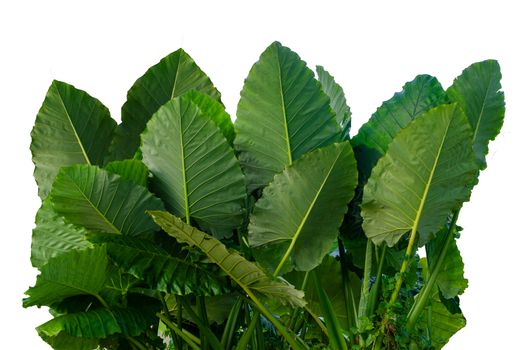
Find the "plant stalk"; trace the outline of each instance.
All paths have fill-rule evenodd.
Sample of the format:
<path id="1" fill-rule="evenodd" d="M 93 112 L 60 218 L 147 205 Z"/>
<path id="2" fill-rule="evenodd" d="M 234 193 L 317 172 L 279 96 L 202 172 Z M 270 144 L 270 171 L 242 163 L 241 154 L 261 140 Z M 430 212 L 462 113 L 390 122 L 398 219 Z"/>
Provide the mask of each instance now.
<path id="1" fill-rule="evenodd" d="M 338 244 L 340 261 L 344 295 L 345 305 L 347 313 L 347 324 L 350 336 L 352 336 L 353 332 L 353 327 L 358 327 L 357 309 L 356 306 L 352 288 L 350 287 L 347 264 L 347 258 L 345 249 L 342 240 L 338 238 Z"/>
<path id="2" fill-rule="evenodd" d="M 454 212 L 445 240 L 442 245 L 442 249 L 434 267 L 425 285 L 417 297 L 407 317 L 407 328 L 411 330 L 424 308 L 428 303 L 430 295 L 434 287 L 435 287 L 438 276 L 441 271 L 447 252 L 450 243 L 453 238 L 460 209 Z"/>
<path id="3" fill-rule="evenodd" d="M 406 249 L 404 260 L 401 266 L 400 271 L 397 277 L 395 288 L 391 296 L 390 301 L 391 304 L 395 303 L 398 297 L 401 287 L 403 283 L 403 276 L 405 273 L 412 255 L 413 255 L 415 249 L 414 244 L 415 246 L 415 241 L 417 234 L 417 225 L 415 224 L 412 229 L 407 248 Z"/>
<path id="4" fill-rule="evenodd" d="M 384 243 L 381 252 L 381 256 L 378 261 L 378 267 L 375 281 L 370 293 L 367 308 L 367 316 L 371 317 L 374 313 L 381 284 L 381 279 L 382 271 L 385 259 L 387 246 Z"/>

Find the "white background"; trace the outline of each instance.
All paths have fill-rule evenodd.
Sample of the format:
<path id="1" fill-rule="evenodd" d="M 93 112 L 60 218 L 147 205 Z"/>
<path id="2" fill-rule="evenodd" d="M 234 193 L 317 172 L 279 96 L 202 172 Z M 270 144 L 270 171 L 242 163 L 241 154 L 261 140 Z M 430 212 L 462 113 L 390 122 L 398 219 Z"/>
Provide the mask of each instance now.
<path id="1" fill-rule="evenodd" d="M 437 76 L 445 88 L 469 63 L 493 57 L 501 62 L 507 107 L 505 124 L 499 137 L 491 144 L 487 170 L 481 176 L 470 203 L 464 206 L 459 222 L 465 228 L 460 244 L 470 285 L 462 299 L 462 306 L 468 321 L 467 327 L 456 335 L 445 349 L 526 349 L 527 281 L 527 214 L 526 168 L 528 95 L 527 12 L 518 2 L 498 1 L 364 1 L 360 2 L 311 1 L 145 1 L 143 6 L 134 1 L 13 1 L 0 3 L 0 80 L 1 222 L 0 237 L 0 349 L 47 349 L 33 328 L 49 318 L 46 311 L 35 308 L 25 310 L 20 306 L 24 290 L 34 283 L 36 272 L 30 265 L 30 242 L 34 216 L 39 204 L 29 149 L 31 128 L 36 114 L 52 79 L 63 80 L 87 91 L 107 105 L 117 120 L 129 86 L 149 67 L 182 46 L 211 78 L 221 92 L 229 112 L 234 116 L 242 83 L 250 68 L 267 45 L 276 39 L 293 49 L 311 66 L 323 64 L 343 87 L 353 112 L 353 134 L 380 103 L 390 97 L 417 74 L 428 73 Z"/>

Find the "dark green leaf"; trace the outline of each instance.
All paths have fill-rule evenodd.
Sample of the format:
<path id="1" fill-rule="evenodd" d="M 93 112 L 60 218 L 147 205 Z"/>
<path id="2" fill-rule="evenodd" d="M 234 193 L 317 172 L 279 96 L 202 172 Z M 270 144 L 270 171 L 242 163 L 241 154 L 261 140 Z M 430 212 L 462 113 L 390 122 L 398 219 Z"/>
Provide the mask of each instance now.
<path id="1" fill-rule="evenodd" d="M 330 105 L 336 114 L 336 120 L 343 130 L 341 139 L 345 140 L 350 138 L 351 118 L 351 112 L 349 107 L 347 104 L 343 89 L 340 85 L 336 83 L 334 77 L 327 72 L 322 66 L 317 66 L 316 69 L 319 81 L 321 84 L 322 91 L 330 98 Z"/>
<path id="2" fill-rule="evenodd" d="M 263 196 L 256 203 L 249 227 L 249 243 L 256 251 L 258 262 L 275 270 L 275 276 L 281 271 L 285 273 L 293 269 L 307 271 L 316 267 L 329 252 L 338 234 L 338 230 L 347 208 L 347 204 L 352 198 L 357 181 L 357 173 L 353 153 L 348 141 L 313 151 L 286 168 L 282 173 L 277 175 L 269 186 L 264 189 Z"/>
<path id="3" fill-rule="evenodd" d="M 55 80 L 51 85 L 42 106 L 39 111 L 31 134 L 32 138 L 31 149 L 35 166 L 34 176 L 39 187 L 39 196 L 44 199 L 49 192 L 54 179 L 61 167 L 74 164 L 87 164 L 102 165 L 116 125 L 115 121 L 111 118 L 108 110 L 102 103 L 85 92 L 77 89 L 71 85 Z"/>
<path id="4" fill-rule="evenodd" d="M 82 226 L 89 230 L 136 236 L 147 235 L 159 229 L 146 214 L 146 210 L 163 208 L 162 202 L 147 191 L 147 189 L 132 182 L 124 180 L 119 176 L 93 166 L 85 165 L 76 165 L 61 169 L 54 183 L 50 196 L 55 211 L 66 218 L 71 223 Z"/>
<path id="5" fill-rule="evenodd" d="M 147 186 L 148 174 L 148 168 L 139 160 L 132 159 L 134 160 L 128 160 L 114 161 L 110 162 L 106 165 L 104 169 L 111 173 L 119 175 L 123 180 L 130 181 L 139 185 L 145 187 Z"/>
<path id="6" fill-rule="evenodd" d="M 505 107 L 504 94 L 501 90 L 501 76 L 500 67 L 497 61 L 493 60 L 488 60 L 473 64 L 464 70 L 460 76 L 456 78 L 453 84 L 447 91 L 449 98 L 460 105 L 466 114 L 473 131 L 473 140 L 474 148 L 480 168 L 482 169 L 486 167 L 485 157 L 488 152 L 488 143 L 497 136 L 502 126 L 505 112 Z"/>
<path id="7" fill-rule="evenodd" d="M 323 92 L 313 73 L 299 57 L 296 53 L 274 41 L 263 53 L 254 65 L 245 81 L 237 111 L 235 148 L 240 152 L 239 158 L 245 173 L 249 191 L 265 186 L 271 182 L 274 176 L 304 154 L 317 148 L 339 141 L 341 136 L 341 129 L 337 123 L 328 98 Z"/>
<path id="8" fill-rule="evenodd" d="M 116 160 L 130 158 L 134 155 L 140 144 L 140 136 L 152 115 L 163 105 L 172 98 L 182 95 L 191 90 L 196 90 L 204 93 L 217 100 L 221 99 L 220 94 L 205 73 L 198 67 L 194 61 L 182 48 L 165 57 L 157 64 L 153 66 L 141 77 L 136 81 L 127 94 L 127 100 L 122 109 L 122 123 L 117 129 L 111 148 L 112 153 L 111 158 Z"/>

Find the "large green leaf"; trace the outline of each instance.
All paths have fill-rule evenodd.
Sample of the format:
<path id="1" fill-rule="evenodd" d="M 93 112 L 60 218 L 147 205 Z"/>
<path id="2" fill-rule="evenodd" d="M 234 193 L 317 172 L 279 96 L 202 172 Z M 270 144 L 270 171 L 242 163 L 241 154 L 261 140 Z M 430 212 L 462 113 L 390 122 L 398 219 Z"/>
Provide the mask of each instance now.
<path id="1" fill-rule="evenodd" d="M 85 240 L 85 235 L 88 231 L 81 227 L 67 223 L 64 219 L 53 210 L 51 203 L 48 196 L 43 202 L 41 207 L 37 213 L 36 218 L 36 226 L 33 231 L 31 250 L 31 259 L 33 266 L 40 267 L 46 263 L 49 259 L 53 257 L 74 249 L 81 249 L 92 246 L 89 242 Z"/>
<path id="2" fill-rule="evenodd" d="M 235 251 L 230 251 L 220 241 L 209 235 L 187 224 L 180 219 L 167 212 L 155 211 L 150 212 L 156 223 L 162 227 L 168 234 L 174 237 L 179 241 L 197 247 L 205 253 L 211 261 L 218 265 L 226 274 L 250 295 L 255 295 L 295 306 L 303 307 L 305 304 L 303 297 L 304 293 L 295 289 L 294 287 L 283 280 L 274 280 L 269 277 L 254 263 L 247 260 Z"/>
<path id="3" fill-rule="evenodd" d="M 231 235 L 233 229 L 242 223 L 243 206 L 246 193 L 243 174 L 234 152 L 217 126 L 202 110 L 195 101 L 196 94 L 190 94 L 173 99 L 160 108 L 151 119 L 142 137 L 142 146 L 143 160 L 154 176 L 152 183 L 154 192 L 162 198 L 171 212 L 189 222 L 190 218 L 196 221 L 200 227 L 220 237 Z"/>
<path id="4" fill-rule="evenodd" d="M 436 277 L 436 283 L 444 298 L 450 299 L 462 294 L 468 285 L 468 280 L 464 276 L 464 264 L 456 242 L 455 236 L 450 234 L 447 228 L 443 228 L 426 246 L 428 262 L 428 266 L 435 268 L 445 246 L 445 255 L 442 259 L 443 262 Z"/>
<path id="5" fill-rule="evenodd" d="M 237 111 L 235 147 L 240 154 L 239 158 L 245 173 L 249 191 L 265 186 L 270 183 L 274 176 L 304 154 L 314 149 L 339 141 L 341 136 L 341 129 L 337 123 L 328 98 L 323 92 L 313 73 L 299 57 L 296 53 L 274 41 L 262 54 L 258 62 L 254 64 L 245 81 Z"/>
<path id="6" fill-rule="evenodd" d="M 453 84 L 447 91 L 449 98 L 460 105 L 465 112 L 467 116 L 473 131 L 473 140 L 474 148 L 480 168 L 482 169 L 486 167 L 485 157 L 488 152 L 488 143 L 497 136 L 502 126 L 505 112 L 505 107 L 504 94 L 501 90 L 501 85 L 500 81 L 501 77 L 500 67 L 497 61 L 493 60 L 488 60 L 473 64 L 464 70 L 460 76 L 456 78 Z"/>
<path id="7" fill-rule="evenodd" d="M 110 162 L 103 168 L 109 172 L 119 175 L 122 179 L 133 182 L 141 186 L 146 187 L 148 179 L 148 169 L 141 161 L 133 159 L 129 160 L 122 160 Z"/>
<path id="8" fill-rule="evenodd" d="M 455 105 L 442 105 L 431 110 L 415 120 L 398 134 L 390 145 L 386 154 L 378 161 L 365 188 L 362 207 L 363 228 L 367 236 L 377 244 L 385 242 L 391 247 L 406 233 L 411 231 L 411 238 L 419 233 L 420 245 L 425 244 L 442 227 L 451 211 L 458 208 L 469 199 L 471 188 L 478 170 L 471 142 L 472 133 L 466 117 L 462 110 Z"/>
<path id="9" fill-rule="evenodd" d="M 54 210 L 59 214 L 63 216 L 71 223 L 82 226 L 89 230 L 111 233 L 137 236 L 151 234 L 159 229 L 145 213 L 149 209 L 155 210 L 164 208 L 162 202 L 149 193 L 146 188 L 124 179 L 119 176 L 93 166 L 85 165 L 75 165 L 61 169 L 57 176 L 50 195 Z"/>
<path id="10" fill-rule="evenodd" d="M 95 247 L 81 250 L 74 250 L 49 259 L 48 263 L 41 268 L 41 273 L 37 278 L 36 285 L 25 292 L 28 296 L 23 302 L 23 307 L 49 305 L 58 302 L 68 297 L 79 295 L 92 295 L 99 298 L 99 293 L 105 284 L 108 268 L 108 261 L 105 247 Z"/>
<path id="11" fill-rule="evenodd" d="M 58 344 L 66 338 L 68 342 L 67 344 L 71 346 L 71 342 L 77 340 L 74 344 L 79 347 L 78 342 L 83 342 L 82 339 L 103 339 L 115 334 L 121 334 L 125 336 L 137 336 L 146 331 L 151 325 L 155 324 L 156 318 L 143 310 L 130 308 L 95 309 L 90 311 L 70 314 L 57 317 L 37 327 L 37 331 L 42 338 L 56 349 L 72 350 L 72 346 L 68 348 L 66 344 Z"/>
<path id="12" fill-rule="evenodd" d="M 249 243 L 256 251 L 258 261 L 265 266 L 275 270 L 275 276 L 280 272 L 286 273 L 292 269 L 307 271 L 317 266 L 331 249 L 338 234 L 338 230 L 347 208 L 347 204 L 352 198 L 357 181 L 357 173 L 355 159 L 349 142 L 343 142 L 318 149 L 304 156 L 275 177 L 272 183 L 264 189 L 262 197 L 256 202 L 249 226 Z"/>
<path id="13" fill-rule="evenodd" d="M 165 250 L 150 240 L 105 234 L 106 235 L 91 235 L 89 240 L 106 244 L 108 256 L 122 269 L 146 282 L 152 289 L 178 295 L 194 294 L 199 295 L 217 295 L 225 292 L 225 279 L 214 269 L 204 264 L 185 260 L 172 256 Z"/>
<path id="14" fill-rule="evenodd" d="M 336 120 L 343 130 L 341 139 L 344 140 L 349 139 L 350 135 L 351 121 L 351 112 L 346 100 L 342 87 L 336 83 L 334 77 L 327 72 L 322 66 L 316 66 L 316 70 L 321 87 L 323 91 L 330 99 L 330 105 L 336 114 Z"/>
<path id="15" fill-rule="evenodd" d="M 39 197 L 45 198 L 59 169 L 63 166 L 81 163 L 86 164 L 102 165 L 116 125 L 115 121 L 111 118 L 108 110 L 102 103 L 85 92 L 63 82 L 53 80 L 42 106 L 39 111 L 31 134 L 32 138 L 31 149 L 35 166 L 34 175 L 39 188 Z"/>
<path id="16" fill-rule="evenodd" d="M 137 80 L 128 92 L 126 102 L 122 108 L 122 122 L 116 130 L 116 134 L 111 147 L 112 159 L 123 159 L 132 157 L 140 145 L 140 136 L 151 116 L 163 105 L 172 98 L 182 95 L 191 90 L 196 90 L 204 93 L 217 100 L 221 99 L 220 94 L 206 74 L 198 67 L 194 61 L 182 48 L 165 57 L 157 64 L 153 66 L 141 77 Z"/>

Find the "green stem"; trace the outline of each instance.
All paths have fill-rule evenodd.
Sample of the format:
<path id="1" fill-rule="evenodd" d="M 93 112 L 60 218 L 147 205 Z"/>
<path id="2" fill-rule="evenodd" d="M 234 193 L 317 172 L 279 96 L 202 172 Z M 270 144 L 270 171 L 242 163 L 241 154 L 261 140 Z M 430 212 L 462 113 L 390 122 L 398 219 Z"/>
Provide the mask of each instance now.
<path id="1" fill-rule="evenodd" d="M 353 327 L 358 327 L 357 310 L 354 297 L 353 295 L 353 291 L 350 285 L 348 273 L 347 260 L 346 252 L 342 240 L 338 238 L 338 244 L 342 278 L 343 284 L 343 289 L 345 304 L 347 314 L 348 330 L 351 337 L 353 333 Z"/>
<path id="2" fill-rule="evenodd" d="M 180 329 L 176 326 L 166 317 L 163 314 L 157 313 L 157 317 L 163 322 L 171 329 L 175 331 L 178 336 L 182 339 L 194 350 L 200 350 L 200 346 L 196 343 L 189 337 Z"/>
<path id="3" fill-rule="evenodd" d="M 415 249 L 414 245 L 417 234 L 417 225 L 414 225 L 412 229 L 405 255 L 404 259 L 401 266 L 399 274 L 397 276 L 396 284 L 390 299 L 391 304 L 395 303 L 398 297 L 401 287 L 403 283 L 403 277 L 406 271 L 411 258 L 415 254 L 413 254 Z"/>
<path id="4" fill-rule="evenodd" d="M 170 313 L 167 305 L 165 299 L 164 295 L 160 292 L 159 293 L 159 298 L 162 304 L 163 311 L 170 319 Z M 175 349 L 179 350 L 180 348 L 176 334 L 172 328 L 169 328 L 171 336 L 172 341 L 175 347 Z"/>
<path id="5" fill-rule="evenodd" d="M 295 308 L 293 312 L 293 314 L 289 321 L 288 326 L 289 329 L 293 330 L 295 329 L 291 327 L 295 327 L 298 318 L 299 312 L 300 314 L 299 308 Z M 310 271 L 306 271 L 305 274 L 301 287 L 301 291 L 304 291 L 306 287 L 309 277 L 309 275 Z"/>
<path id="6" fill-rule="evenodd" d="M 185 298 L 181 298 L 183 306 L 191 318 L 193 322 L 197 325 L 200 331 L 200 335 L 204 334 L 203 335 L 207 340 L 211 347 L 215 350 L 221 350 L 222 348 L 220 343 L 214 334 L 210 329 L 208 324 L 204 324 L 202 320 L 194 311 L 191 306 Z M 202 345 L 202 349 L 204 349 L 203 344 Z"/>
<path id="7" fill-rule="evenodd" d="M 386 254 L 386 247 L 385 243 L 382 248 L 381 255 L 378 261 L 378 267 L 375 282 L 371 289 L 368 302 L 367 309 L 367 316 L 371 316 L 374 314 L 380 287 L 381 285 L 381 276 Z"/>
<path id="8" fill-rule="evenodd" d="M 373 243 L 370 239 L 367 241 L 364 266 L 364 274 L 363 279 L 360 299 L 358 312 L 358 316 L 361 330 L 365 330 L 362 324 L 362 318 L 367 316 L 367 306 L 369 294 L 370 281 L 372 262 L 372 247 Z"/>
<path id="9" fill-rule="evenodd" d="M 453 214 L 449 228 L 441 249 L 440 254 L 432 271 L 425 285 L 417 297 L 407 317 L 407 329 L 412 329 L 412 328 L 426 305 L 428 304 L 430 295 L 436 285 L 436 281 L 443 267 L 443 265 L 448 249 L 450 243 L 454 236 L 454 232 L 456 227 L 456 223 L 459 213 L 459 209 Z"/>
<path id="10" fill-rule="evenodd" d="M 203 296 L 199 296 L 197 297 L 198 311 L 199 311 L 202 323 L 206 325 L 209 325 L 209 323 L 207 315 L 207 311 L 205 305 L 205 297 Z M 209 347 L 207 343 L 207 338 L 203 332 L 201 331 L 200 333 L 201 337 L 202 349 L 208 349 Z"/>
<path id="11" fill-rule="evenodd" d="M 252 317 L 249 325 L 242 337 L 237 345 L 236 350 L 245 350 L 248 344 L 252 337 L 258 322 L 259 322 L 260 314 L 258 311 L 255 311 Z"/>
<path id="12" fill-rule="evenodd" d="M 221 344 L 223 349 L 231 349 L 231 343 L 235 333 L 241 307 L 242 307 L 243 301 L 242 297 L 238 297 L 230 311 L 228 318 L 225 325 L 221 340 Z"/>
<path id="13" fill-rule="evenodd" d="M 148 350 L 148 348 L 132 337 L 128 336 L 125 338 L 132 344 L 136 347 L 141 350 Z"/>

